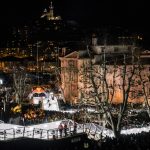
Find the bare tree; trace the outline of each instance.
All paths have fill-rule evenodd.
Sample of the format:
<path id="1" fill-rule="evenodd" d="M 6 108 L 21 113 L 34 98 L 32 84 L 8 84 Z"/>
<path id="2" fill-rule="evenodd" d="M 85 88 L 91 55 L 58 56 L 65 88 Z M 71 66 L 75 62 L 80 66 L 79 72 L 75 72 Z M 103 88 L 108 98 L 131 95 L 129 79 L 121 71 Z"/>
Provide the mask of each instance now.
<path id="1" fill-rule="evenodd" d="M 117 59 L 109 64 L 106 61 L 105 55 L 104 53 L 102 63 L 98 64 L 100 65 L 95 65 L 93 59 L 90 59 L 93 57 L 89 57 L 91 58 L 87 60 L 88 64 L 84 70 L 86 70 L 86 74 L 84 73 L 80 73 L 82 78 L 81 83 L 84 75 L 85 75 L 86 80 L 90 80 L 89 81 L 85 83 L 88 83 L 87 90 L 82 85 L 80 91 L 82 91 L 88 95 L 88 97 L 94 100 L 98 111 L 104 113 L 105 117 L 106 120 L 108 124 L 113 131 L 115 137 L 119 137 L 120 136 L 121 128 L 121 124 L 123 120 L 123 118 L 127 109 L 127 105 L 129 98 L 129 97 L 131 90 L 131 85 L 136 68 L 134 64 L 128 64 L 127 56 L 124 53 L 123 58 L 121 65 L 119 60 L 118 62 Z M 118 94 L 120 95 L 119 100 L 120 102 L 118 110 L 113 108 L 113 103 L 118 100 Z M 82 64 L 83 68 L 85 67 L 84 63 Z M 81 68 L 80 72 L 83 70 Z"/>
<path id="2" fill-rule="evenodd" d="M 64 92 L 61 86 L 61 77 L 60 68 L 56 67 L 55 67 L 54 71 L 55 69 L 56 80 L 56 84 L 60 92 L 62 98 L 65 103 L 65 101 Z"/>
<path id="3" fill-rule="evenodd" d="M 27 91 L 27 85 L 26 83 L 27 79 L 27 75 L 24 69 L 25 68 L 14 68 L 13 75 L 13 87 L 15 91 L 14 93 L 15 97 L 15 102 L 20 104 L 24 99 L 25 96 Z"/>
<path id="4" fill-rule="evenodd" d="M 150 83 L 150 79 L 149 66 L 147 65 L 142 64 L 142 61 L 141 63 L 140 59 L 139 57 L 138 64 L 138 74 L 140 81 L 141 82 L 137 84 L 140 84 L 142 90 L 142 94 L 141 97 L 143 97 L 145 105 L 147 108 L 147 112 L 150 118 L 150 105 L 149 100 L 150 92 L 149 94 Z"/>

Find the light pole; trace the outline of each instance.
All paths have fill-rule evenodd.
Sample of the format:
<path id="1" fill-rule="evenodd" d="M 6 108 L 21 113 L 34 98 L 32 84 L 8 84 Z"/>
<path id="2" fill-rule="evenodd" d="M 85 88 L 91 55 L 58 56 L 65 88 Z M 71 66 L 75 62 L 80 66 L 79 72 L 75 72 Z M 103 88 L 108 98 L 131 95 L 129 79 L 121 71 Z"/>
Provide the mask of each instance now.
<path id="1" fill-rule="evenodd" d="M 37 61 L 37 70 L 38 82 L 38 86 L 39 84 L 39 42 L 37 42 L 37 59 L 36 57 Z"/>
<path id="2" fill-rule="evenodd" d="M 37 84 L 39 85 L 39 49 L 41 42 L 42 41 L 38 41 L 33 45 L 36 46 L 36 75 L 38 79 L 37 83 L 38 82 Z"/>
<path id="3" fill-rule="evenodd" d="M 5 100 L 2 99 L 2 105 L 3 103 L 1 110 L 1 119 L 3 119 L 3 113 L 5 109 L 4 110 L 5 104 L 4 106 L 5 101 L 4 103 Z M 3 83 L 3 81 L 4 80 L 0 79 L 0 87 L 2 87 Z M 1 88 L 2 93 L 3 92 L 4 92 L 3 88 Z"/>

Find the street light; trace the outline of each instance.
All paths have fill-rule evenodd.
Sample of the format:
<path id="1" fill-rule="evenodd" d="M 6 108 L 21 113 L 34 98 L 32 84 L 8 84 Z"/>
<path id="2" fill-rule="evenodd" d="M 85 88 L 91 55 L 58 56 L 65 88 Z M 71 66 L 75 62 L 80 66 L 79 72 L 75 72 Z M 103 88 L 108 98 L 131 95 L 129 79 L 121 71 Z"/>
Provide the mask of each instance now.
<path id="1" fill-rule="evenodd" d="M 3 79 L 0 79 L 0 85 L 3 85 Z"/>

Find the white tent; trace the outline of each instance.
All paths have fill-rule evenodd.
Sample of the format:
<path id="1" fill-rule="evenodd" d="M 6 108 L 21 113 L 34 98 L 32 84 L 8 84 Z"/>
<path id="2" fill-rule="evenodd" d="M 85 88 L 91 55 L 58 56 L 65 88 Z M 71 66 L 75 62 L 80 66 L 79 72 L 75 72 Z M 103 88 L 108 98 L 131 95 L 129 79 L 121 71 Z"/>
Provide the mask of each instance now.
<path id="1" fill-rule="evenodd" d="M 54 94 L 53 92 L 46 92 L 41 88 L 37 87 L 39 88 L 36 88 L 36 89 L 32 91 L 33 92 L 29 94 L 29 98 L 32 102 L 35 106 L 36 105 L 40 104 L 40 102 L 41 102 L 43 110 L 47 110 L 51 111 L 49 110 L 59 111 L 60 109 L 58 103 L 58 99 Z"/>

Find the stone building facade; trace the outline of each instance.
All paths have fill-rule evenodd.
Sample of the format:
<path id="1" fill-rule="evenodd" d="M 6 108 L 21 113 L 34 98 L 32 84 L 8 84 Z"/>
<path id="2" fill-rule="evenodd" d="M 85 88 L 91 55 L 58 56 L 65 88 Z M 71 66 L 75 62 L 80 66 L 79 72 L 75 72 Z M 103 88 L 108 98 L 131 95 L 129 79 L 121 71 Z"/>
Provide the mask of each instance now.
<path id="1" fill-rule="evenodd" d="M 130 90 L 128 93 L 129 99 L 128 97 L 128 102 L 138 103 L 144 101 L 145 96 L 150 97 L 150 72 L 149 74 L 150 66 L 149 62 L 150 56 L 150 51 L 142 51 L 137 47 L 130 45 L 115 45 L 107 46 L 101 45 L 103 46 L 95 46 L 88 48 L 84 50 L 75 51 L 63 57 L 60 57 L 61 65 L 61 82 L 64 93 L 65 100 L 71 103 L 77 103 L 83 101 L 83 102 L 92 104 L 96 102 L 95 96 L 99 97 L 99 101 L 108 100 L 114 103 L 118 103 L 122 102 L 123 98 L 123 89 L 125 92 L 130 85 Z M 130 79 L 134 69 L 134 73 L 131 80 Z M 143 92 L 144 88 L 146 92 L 146 96 Z M 141 76 L 140 79 L 139 72 Z"/>

